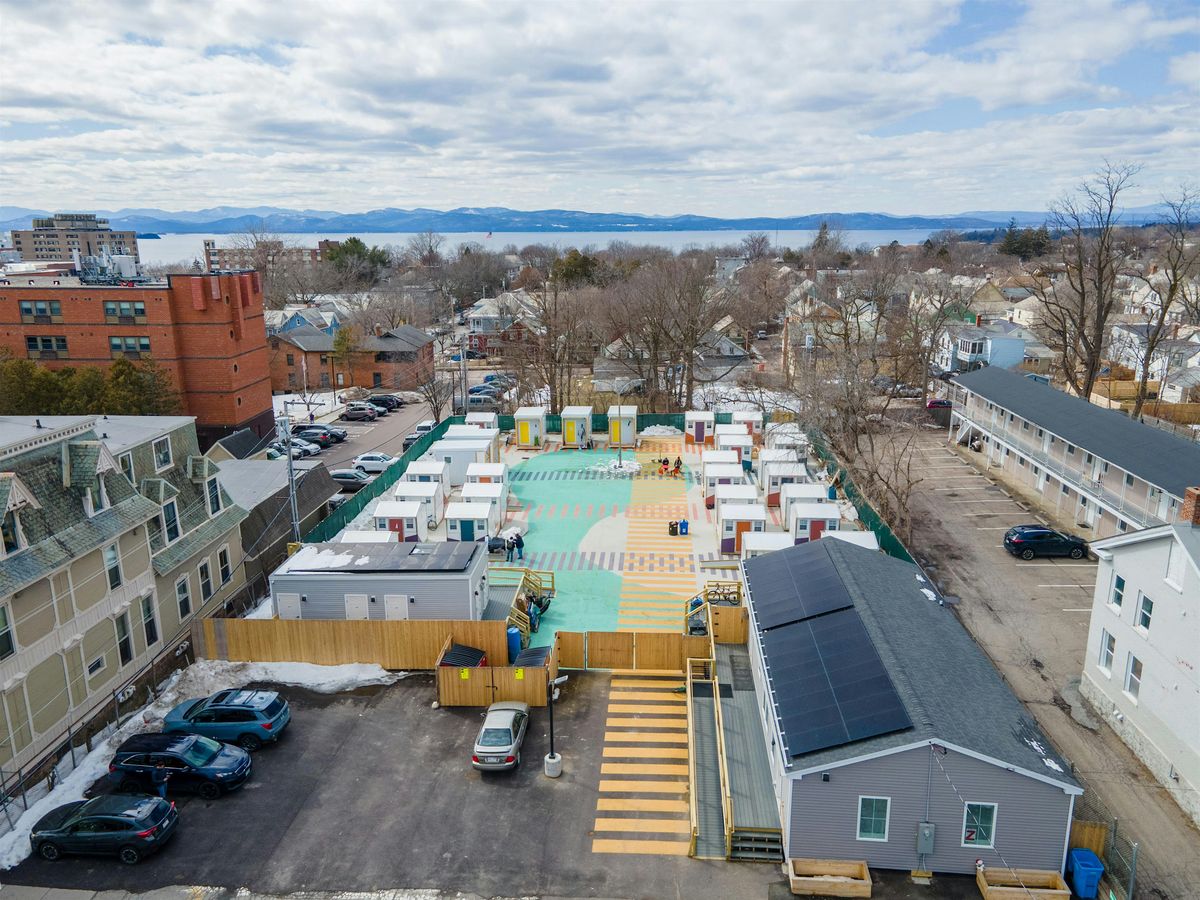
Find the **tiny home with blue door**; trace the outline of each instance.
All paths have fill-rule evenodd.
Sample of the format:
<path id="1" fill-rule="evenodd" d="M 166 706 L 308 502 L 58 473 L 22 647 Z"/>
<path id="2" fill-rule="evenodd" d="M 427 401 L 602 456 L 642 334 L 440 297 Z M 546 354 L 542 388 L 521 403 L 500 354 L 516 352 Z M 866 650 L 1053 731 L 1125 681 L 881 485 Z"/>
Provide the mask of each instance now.
<path id="1" fill-rule="evenodd" d="M 487 541 L 488 537 L 498 533 L 500 529 L 499 511 L 493 504 L 482 502 L 451 502 L 446 508 L 447 534 L 447 541 Z"/>

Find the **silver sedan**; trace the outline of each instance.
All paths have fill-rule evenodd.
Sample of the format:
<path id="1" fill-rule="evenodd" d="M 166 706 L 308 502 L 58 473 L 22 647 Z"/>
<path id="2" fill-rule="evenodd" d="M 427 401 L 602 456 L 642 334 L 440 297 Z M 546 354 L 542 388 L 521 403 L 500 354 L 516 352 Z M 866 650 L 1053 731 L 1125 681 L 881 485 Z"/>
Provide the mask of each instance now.
<path id="1" fill-rule="evenodd" d="M 472 756 L 472 766 L 482 771 L 497 771 L 514 769 L 521 761 L 521 747 L 526 733 L 529 716 L 529 705 L 518 701 L 507 701 L 492 704 L 486 712 L 484 722 L 476 739 Z"/>

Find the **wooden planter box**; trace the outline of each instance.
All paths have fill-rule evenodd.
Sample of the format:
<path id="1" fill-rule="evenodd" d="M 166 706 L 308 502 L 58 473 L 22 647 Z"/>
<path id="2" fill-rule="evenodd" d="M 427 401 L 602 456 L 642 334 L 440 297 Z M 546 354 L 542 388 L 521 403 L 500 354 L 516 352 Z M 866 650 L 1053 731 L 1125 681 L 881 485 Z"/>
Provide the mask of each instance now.
<path id="1" fill-rule="evenodd" d="M 789 882 L 792 894 L 841 897 L 870 897 L 872 890 L 871 878 L 866 861 L 855 861 L 805 858 L 788 859 Z"/>
<path id="2" fill-rule="evenodd" d="M 986 868 L 977 871 L 976 881 L 982 896 L 987 900 L 1070 900 L 1071 892 L 1061 875 L 1056 871 L 1025 869 Z"/>

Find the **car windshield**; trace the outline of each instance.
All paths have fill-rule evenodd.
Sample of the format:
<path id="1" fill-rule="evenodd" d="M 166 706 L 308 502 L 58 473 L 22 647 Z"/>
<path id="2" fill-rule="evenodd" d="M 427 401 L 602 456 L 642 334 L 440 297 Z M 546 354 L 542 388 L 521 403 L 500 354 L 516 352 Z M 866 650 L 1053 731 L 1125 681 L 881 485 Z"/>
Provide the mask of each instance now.
<path id="1" fill-rule="evenodd" d="M 185 762 L 194 767 L 202 767 L 210 763 L 220 751 L 221 747 L 220 743 L 211 739 L 203 737 L 197 737 L 196 741 L 182 755 Z"/>
<path id="2" fill-rule="evenodd" d="M 284 703 L 283 699 L 277 697 L 265 708 L 264 713 L 268 718 L 272 718 L 278 714 L 283 709 Z"/>
<path id="3" fill-rule="evenodd" d="M 485 747 L 506 747 L 510 745 L 512 741 L 512 735 L 510 730 L 506 728 L 484 728 L 481 733 L 477 745 Z"/>

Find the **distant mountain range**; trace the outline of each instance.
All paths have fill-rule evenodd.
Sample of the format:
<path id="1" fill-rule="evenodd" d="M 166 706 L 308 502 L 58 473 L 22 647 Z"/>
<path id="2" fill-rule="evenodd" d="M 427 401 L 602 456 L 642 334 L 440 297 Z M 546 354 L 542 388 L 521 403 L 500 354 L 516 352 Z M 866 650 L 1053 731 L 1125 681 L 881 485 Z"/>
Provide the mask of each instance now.
<path id="1" fill-rule="evenodd" d="M 831 228 L 850 230 L 954 229 L 973 230 L 1003 227 L 1012 219 L 1020 225 L 1039 225 L 1047 218 L 1044 212 L 1016 211 L 977 211 L 945 216 L 900 216 L 870 212 L 832 212 L 790 217 L 719 218 L 693 215 L 653 216 L 630 213 L 596 213 L 558 209 L 522 211 L 498 207 L 463 207 L 450 210 L 385 208 L 359 213 L 290 209 L 270 206 L 248 207 L 222 206 L 193 211 L 170 211 L 154 208 L 126 208 L 113 211 L 95 210 L 96 214 L 109 219 L 114 229 L 162 233 L 235 233 L 254 228 L 280 233 L 363 233 L 436 231 L 446 233 L 479 232 L 575 232 L 812 230 L 827 222 Z M 29 228 L 32 217 L 50 215 L 47 211 L 0 205 L 0 231 Z M 1124 218 L 1132 225 L 1157 218 L 1158 206 L 1127 209 Z"/>

